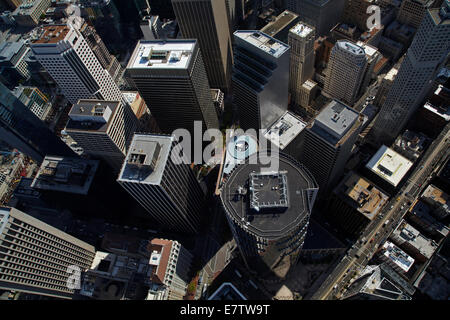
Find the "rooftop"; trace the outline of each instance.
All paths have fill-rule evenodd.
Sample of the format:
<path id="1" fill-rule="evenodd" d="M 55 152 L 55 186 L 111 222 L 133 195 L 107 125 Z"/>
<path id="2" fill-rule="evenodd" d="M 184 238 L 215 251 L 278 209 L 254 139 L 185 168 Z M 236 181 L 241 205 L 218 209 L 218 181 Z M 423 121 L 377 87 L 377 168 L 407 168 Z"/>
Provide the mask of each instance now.
<path id="1" fill-rule="evenodd" d="M 288 233 L 299 225 L 303 219 L 310 214 L 315 196 L 318 189 L 314 179 L 308 171 L 290 157 L 280 153 L 278 167 L 276 171 L 261 163 L 269 163 L 269 157 L 261 153 L 252 155 L 245 163 L 236 167 L 224 185 L 221 191 L 221 199 L 227 213 L 232 218 L 255 235 L 271 239 L 276 239 Z M 262 210 L 262 203 L 267 210 Z M 254 200 L 258 201 L 256 206 Z"/>
<path id="2" fill-rule="evenodd" d="M 23 40 L 21 40 L 14 42 L 6 41 L 0 44 L 0 62 L 5 61 L 10 61 L 15 55 L 19 53 L 19 52 L 25 44 Z"/>
<path id="3" fill-rule="evenodd" d="M 57 191 L 87 195 L 94 178 L 99 162 L 95 160 L 77 159 L 76 158 L 62 157 L 46 156 L 43 161 L 37 174 L 31 186 L 36 189 L 43 190 Z"/>
<path id="4" fill-rule="evenodd" d="M 395 149 L 414 162 L 423 152 L 427 141 L 428 141 L 427 137 L 422 134 L 414 132 L 409 130 L 405 130 L 405 132 L 395 140 L 394 145 Z"/>
<path id="5" fill-rule="evenodd" d="M 129 182 L 158 185 L 161 181 L 170 153 L 174 137 L 168 135 L 146 134 L 135 134 L 131 143 L 128 153 L 121 170 L 118 181 L 125 182 Z"/>
<path id="6" fill-rule="evenodd" d="M 69 113 L 69 120 L 66 126 L 66 130 L 76 130 L 91 131 L 106 132 L 107 128 L 112 122 L 113 116 L 120 105 L 120 102 L 116 101 L 110 101 L 82 99 L 77 104 L 73 105 Z"/>
<path id="7" fill-rule="evenodd" d="M 55 44 L 62 40 L 64 40 L 68 33 L 70 32 L 71 28 L 68 26 L 64 24 L 65 25 L 47 25 L 42 27 L 42 32 L 39 37 L 39 38 L 33 41 L 33 44 Z"/>
<path id="8" fill-rule="evenodd" d="M 404 272 L 408 272 L 415 260 L 394 244 L 392 242 L 386 241 L 383 246 L 384 251 L 383 255 L 388 258 L 394 263 L 401 268 Z"/>
<path id="9" fill-rule="evenodd" d="M 345 40 L 338 40 L 336 43 L 337 46 L 341 48 L 352 54 L 357 55 L 361 55 L 365 54 L 365 52 L 364 48 L 349 41 Z"/>
<path id="10" fill-rule="evenodd" d="M 148 41 L 139 41 L 128 63 L 127 69 L 164 69 L 168 68 L 173 69 L 187 69 L 193 52 L 196 46 L 196 40 L 150 40 Z"/>
<path id="11" fill-rule="evenodd" d="M 228 282 L 225 282 L 221 284 L 221 286 L 207 299 L 210 300 L 247 300 L 245 297 L 232 283 Z"/>
<path id="12" fill-rule="evenodd" d="M 389 81 L 394 81 L 395 78 L 398 72 L 398 69 L 394 67 L 392 68 L 391 68 L 389 72 L 385 75 L 384 79 L 388 80 Z"/>
<path id="13" fill-rule="evenodd" d="M 289 30 L 291 31 L 290 32 L 299 36 L 303 38 L 303 37 L 307 37 L 309 35 L 313 32 L 313 28 L 308 25 L 304 23 L 299 23 Z"/>
<path id="14" fill-rule="evenodd" d="M 377 152 L 369 161 L 366 165 L 366 169 L 367 168 L 382 178 L 395 187 L 396 187 L 405 176 L 409 170 L 413 165 L 413 163 L 407 159 L 391 149 L 384 145 L 377 151 Z"/>
<path id="15" fill-rule="evenodd" d="M 22 4 L 14 10 L 13 14 L 16 15 L 28 15 L 32 13 L 36 8 L 43 0 L 23 0 Z"/>
<path id="16" fill-rule="evenodd" d="M 319 114 L 314 121 L 313 130 L 322 135 L 326 139 L 335 144 L 346 135 L 346 134 L 353 126 L 359 117 L 359 113 L 346 105 L 336 100 L 332 100 Z"/>
<path id="17" fill-rule="evenodd" d="M 307 124 L 293 114 L 288 111 L 277 121 L 271 126 L 267 130 L 264 134 L 264 137 L 269 140 L 274 144 L 282 151 L 295 137 L 299 135 L 301 131 L 305 128 Z"/>
<path id="18" fill-rule="evenodd" d="M 235 37 L 239 38 L 259 49 L 272 56 L 278 58 L 287 51 L 289 50 L 289 46 L 286 44 L 260 31 L 256 30 L 255 31 L 249 30 L 239 30 L 234 33 Z"/>
<path id="19" fill-rule="evenodd" d="M 421 221 L 422 227 L 425 225 L 426 231 L 436 232 L 440 234 L 440 235 L 444 237 L 448 235 L 450 231 L 448 227 L 430 215 L 431 210 L 430 206 L 423 201 L 419 200 L 410 208 L 411 215 L 415 217 Z"/>
<path id="20" fill-rule="evenodd" d="M 353 206 L 362 214 L 367 218 L 371 220 L 379 213 L 384 205 L 388 201 L 388 196 L 383 193 L 379 190 L 370 182 L 353 172 L 350 172 L 346 179 L 342 181 L 340 185 L 336 188 L 336 192 L 344 196 L 344 199 Z"/>
<path id="21" fill-rule="evenodd" d="M 296 14 L 287 10 L 286 10 L 280 14 L 275 20 L 275 21 L 269 23 L 260 30 L 269 36 L 273 36 L 285 28 L 290 24 L 297 20 L 299 16 Z"/>
<path id="22" fill-rule="evenodd" d="M 406 243 L 416 249 L 424 256 L 429 260 L 438 247 L 437 243 L 427 238 L 423 235 L 416 229 L 406 222 L 407 221 L 402 220 L 398 227 L 394 231 L 392 235 L 392 239 L 399 245 Z"/>

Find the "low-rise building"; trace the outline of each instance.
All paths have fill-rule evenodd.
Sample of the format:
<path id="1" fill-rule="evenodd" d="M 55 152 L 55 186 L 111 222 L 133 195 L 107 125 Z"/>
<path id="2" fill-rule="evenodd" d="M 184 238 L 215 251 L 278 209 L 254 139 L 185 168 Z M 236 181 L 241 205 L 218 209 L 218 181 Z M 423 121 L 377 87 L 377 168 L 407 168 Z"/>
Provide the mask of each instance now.
<path id="1" fill-rule="evenodd" d="M 431 207 L 422 200 L 416 200 L 413 204 L 409 211 L 407 215 L 407 220 L 429 237 L 438 242 L 444 238 L 449 234 L 449 228 L 445 225 L 436 219 L 431 215 Z"/>
<path id="2" fill-rule="evenodd" d="M 393 150 L 394 150 L 407 158 L 413 162 L 417 160 L 424 151 L 427 143 L 428 139 L 425 135 L 408 130 L 404 130 L 406 131 L 396 139 L 392 146 Z"/>
<path id="3" fill-rule="evenodd" d="M 450 203 L 450 199 L 449 195 L 437 187 L 433 185 L 429 185 L 425 190 L 421 196 L 421 200 L 430 205 L 432 209 L 431 213 L 440 221 L 445 221 L 449 217 L 450 213 L 450 209 L 449 207 Z"/>
<path id="4" fill-rule="evenodd" d="M 386 241 L 378 253 L 378 257 L 392 267 L 393 269 L 401 274 L 405 274 L 409 271 L 413 264 L 414 264 L 415 260 L 405 252 L 398 247 L 393 243 L 389 241 Z"/>

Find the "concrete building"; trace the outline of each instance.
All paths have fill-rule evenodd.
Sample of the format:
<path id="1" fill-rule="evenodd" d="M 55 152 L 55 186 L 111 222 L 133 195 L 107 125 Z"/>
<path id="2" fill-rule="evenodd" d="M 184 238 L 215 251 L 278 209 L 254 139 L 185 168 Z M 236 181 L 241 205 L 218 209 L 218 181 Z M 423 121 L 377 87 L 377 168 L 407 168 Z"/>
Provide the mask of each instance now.
<path id="1" fill-rule="evenodd" d="M 40 119 L 27 107 L 6 87 L 0 82 L 0 135 L 5 142 L 14 148 L 16 148 L 39 163 L 40 163 L 47 154 L 72 156 L 76 155 L 69 147 L 46 126 L 44 122 Z"/>
<path id="2" fill-rule="evenodd" d="M 403 128 L 421 103 L 430 88 L 431 80 L 436 71 L 436 68 L 447 55 L 450 47 L 450 2 L 445 1 L 442 7 L 428 10 L 401 65 L 395 80 L 382 107 L 375 124 L 373 133 L 374 139 L 379 143 L 388 143 L 395 139 L 398 134 Z"/>
<path id="3" fill-rule="evenodd" d="M 440 221 L 445 221 L 450 215 L 450 198 L 448 194 L 442 190 L 431 184 L 426 188 L 421 197 L 422 201 L 428 204 L 432 209 L 431 213 Z"/>
<path id="4" fill-rule="evenodd" d="M 304 110 L 308 116 L 312 117 L 315 116 L 317 111 L 313 108 L 312 109 L 311 105 L 319 90 L 319 87 L 317 83 L 310 79 L 307 79 L 302 85 L 299 92 L 299 105 L 302 107 L 301 110 Z"/>
<path id="5" fill-rule="evenodd" d="M 379 51 L 386 57 L 390 59 L 390 61 L 397 61 L 400 57 L 404 49 L 404 45 L 398 42 L 384 36 L 381 36 L 380 39 L 378 47 Z"/>
<path id="6" fill-rule="evenodd" d="M 404 275 L 410 270 L 415 261 L 412 257 L 398 247 L 393 243 L 389 241 L 386 241 L 377 253 L 378 258 L 386 263 L 390 266 L 396 271 L 400 274 Z"/>
<path id="7" fill-rule="evenodd" d="M 282 116 L 287 111 L 288 103 L 289 69 L 289 46 L 280 41 L 268 36 L 260 31 L 252 31 L 236 31 L 234 34 L 234 45 L 235 63 L 233 73 L 233 101 L 239 113 L 239 122 L 242 129 L 247 130 L 251 128 L 257 131 L 261 129 L 266 129 Z"/>
<path id="8" fill-rule="evenodd" d="M 415 28 L 419 27 L 426 13 L 427 9 L 432 8 L 432 6 L 435 1 L 433 0 L 403 0 L 400 7 L 397 17 L 398 21 L 404 24 L 407 24 Z"/>
<path id="9" fill-rule="evenodd" d="M 324 88 L 324 92 L 333 98 L 340 100 L 352 106 L 359 96 L 360 91 L 364 84 L 365 77 L 368 67 L 368 61 L 365 49 L 362 47 L 349 41 L 343 40 L 338 40 L 332 50 L 326 72 L 326 76 Z"/>
<path id="10" fill-rule="evenodd" d="M 88 244 L 73 237 L 14 208 L 1 207 L 0 212 L 0 245 L 2 249 L 0 255 L 0 289 L 10 290 L 65 299 L 72 299 L 77 291 L 68 287 L 68 283 L 75 285 L 77 280 L 73 283 L 69 277 L 75 273 L 69 271 L 72 266 L 82 272 L 91 265 L 95 255 L 95 248 Z"/>
<path id="11" fill-rule="evenodd" d="M 343 299 L 348 300 L 412 300 L 412 296 L 415 292 L 415 288 L 405 280 L 387 264 L 385 263 L 377 266 L 372 265 L 366 266 L 359 276 L 350 286 L 344 294 Z"/>
<path id="12" fill-rule="evenodd" d="M 300 20 L 314 27 L 316 31 L 316 37 L 328 35 L 332 27 L 336 25 L 340 21 L 345 5 L 345 0 L 287 0 L 286 5 L 287 9 L 299 15 Z"/>
<path id="13" fill-rule="evenodd" d="M 414 202 L 409 211 L 407 215 L 407 220 L 411 223 L 428 237 L 438 242 L 440 241 L 448 235 L 450 231 L 448 227 L 440 221 L 437 220 L 432 214 L 433 208 L 423 201 L 419 199 Z"/>
<path id="14" fill-rule="evenodd" d="M 0 79 L 8 85 L 12 87 L 16 85 L 21 80 L 28 80 L 31 76 L 29 68 L 27 61 L 27 58 L 31 55 L 31 51 L 22 39 L 18 41 L 14 42 L 6 41 L 0 44 Z"/>
<path id="15" fill-rule="evenodd" d="M 47 25 L 43 27 L 38 39 L 32 41 L 31 46 L 35 56 L 42 65 L 49 73 L 61 89 L 68 100 L 73 104 L 77 103 L 81 99 L 96 99 L 112 101 L 122 101 L 123 97 L 118 87 L 106 69 L 103 68 L 99 60 L 91 49 L 81 33 L 70 24 L 64 24 L 62 25 Z"/>
<path id="16" fill-rule="evenodd" d="M 430 259 L 438 247 L 437 243 L 421 234 L 419 231 L 409 224 L 404 220 L 402 220 L 390 237 L 393 243 L 411 255 L 415 260 L 423 263 Z"/>
<path id="17" fill-rule="evenodd" d="M 151 40 L 160 39 L 159 34 L 162 28 L 162 22 L 159 16 L 144 16 L 140 22 L 140 27 L 143 34 L 143 40 L 147 41 Z"/>
<path id="18" fill-rule="evenodd" d="M 353 172 L 350 172 L 334 190 L 331 196 L 331 200 L 329 204 L 328 215 L 331 220 L 335 221 L 346 234 L 355 236 L 365 229 L 368 224 L 375 219 L 387 202 L 388 196 L 381 191 L 369 181 Z"/>
<path id="19" fill-rule="evenodd" d="M 267 161 L 259 156 L 261 163 L 259 163 L 256 153 L 249 157 L 245 164 L 241 164 L 235 168 L 221 190 L 220 199 L 235 240 L 248 269 L 262 280 L 273 281 L 284 279 L 290 270 L 297 263 L 299 253 L 303 245 L 312 209 L 318 189 L 313 177 L 303 166 L 285 154 L 279 153 L 279 165 L 275 172 L 260 164 Z"/>
<path id="20" fill-rule="evenodd" d="M 200 47 L 196 40 L 156 40 L 154 41 L 139 41 L 129 61 L 126 71 L 126 77 L 140 93 L 150 110 L 162 132 L 170 135 L 177 129 L 183 128 L 189 131 L 194 138 L 194 121 L 202 121 L 202 134 L 206 129 L 219 128 L 217 114 L 213 103 Z"/>
<path id="21" fill-rule="evenodd" d="M 47 95 L 43 94 L 37 87 L 28 87 L 20 86 L 16 87 L 13 93 L 20 101 L 34 113 L 37 117 L 43 121 L 45 120 L 47 115 L 51 108 L 51 103 Z"/>
<path id="22" fill-rule="evenodd" d="M 367 12 L 368 7 L 374 5 L 378 5 L 377 0 L 346 0 L 343 15 L 343 22 L 350 23 L 356 26 L 362 31 L 368 30 L 367 23 L 372 13 Z"/>
<path id="23" fill-rule="evenodd" d="M 345 165 L 351 154 L 353 146 L 357 139 L 363 124 L 363 117 L 351 108 L 335 100 L 330 102 L 308 126 L 305 130 L 305 136 L 300 159 L 300 162 L 308 168 L 316 179 L 321 191 L 325 192 L 336 185 L 337 181 L 344 172 Z"/>
<path id="24" fill-rule="evenodd" d="M 438 85 L 438 86 L 431 96 L 423 106 L 418 110 L 416 118 L 416 122 L 415 126 L 421 131 L 433 137 L 438 135 L 442 130 L 450 121 L 450 89 L 442 85 Z"/>
<path id="25" fill-rule="evenodd" d="M 285 10 L 273 21 L 264 26 L 260 31 L 272 37 L 285 43 L 289 42 L 288 41 L 288 35 L 291 29 L 296 25 L 299 20 L 298 15 L 292 12 Z"/>
<path id="26" fill-rule="evenodd" d="M 289 155 L 296 159 L 300 159 L 301 147 L 303 140 L 303 130 L 308 124 L 302 120 L 298 117 L 288 111 L 278 121 L 274 122 L 272 126 L 270 126 L 264 134 L 264 138 L 271 142 L 271 146 L 275 145 L 279 151 Z"/>
<path id="27" fill-rule="evenodd" d="M 32 27 L 36 27 L 39 23 L 41 15 L 45 14 L 46 10 L 50 7 L 51 0 L 24 0 L 16 10 L 14 10 L 12 16 L 16 22 L 19 26 Z"/>
<path id="28" fill-rule="evenodd" d="M 369 171 L 371 180 L 384 190 L 388 192 L 393 192 L 399 186 L 413 165 L 413 162 L 412 162 L 398 153 L 384 145 L 383 145 L 368 162 L 365 167 Z"/>
<path id="29" fill-rule="evenodd" d="M 219 117 L 223 114 L 224 110 L 224 93 L 218 89 L 211 89 L 211 93 L 215 109 L 218 117 Z"/>
<path id="30" fill-rule="evenodd" d="M 144 100 L 141 96 L 138 91 L 122 91 L 123 96 L 130 106 L 134 114 L 138 120 L 138 127 L 135 132 L 148 132 L 159 133 L 160 131 L 159 127 L 158 127 L 154 118 L 151 114 L 148 107 Z"/>
<path id="31" fill-rule="evenodd" d="M 290 48 L 289 89 L 291 96 L 291 102 L 306 108 L 309 104 L 309 101 L 305 103 L 307 99 L 301 99 L 302 93 L 304 90 L 302 87 L 305 82 L 313 77 L 314 73 L 314 46 L 315 32 L 314 28 L 301 22 L 291 29 L 289 30 L 288 41 Z"/>
<path id="32" fill-rule="evenodd" d="M 165 228 L 187 233 L 194 233 L 200 230 L 204 203 L 204 194 L 192 170 L 184 160 L 177 157 L 177 152 L 172 152 L 176 140 L 173 136 L 144 134 L 135 134 L 117 181 L 141 206 L 147 210 L 149 214 Z"/>
<path id="33" fill-rule="evenodd" d="M 138 127 L 138 120 L 128 104 L 117 101 L 87 100 L 79 100 L 77 104 L 73 105 L 69 113 L 69 120 L 66 125 L 65 131 L 86 153 L 93 157 L 102 159 L 109 164 L 116 175 L 120 171 L 133 135 Z"/>
<path id="34" fill-rule="evenodd" d="M 386 99 L 388 93 L 393 83 L 398 72 L 398 71 L 399 70 L 394 67 L 390 69 L 390 70 L 383 78 L 376 95 L 374 100 L 374 104 L 380 107 L 383 105 Z"/>
<path id="35" fill-rule="evenodd" d="M 396 139 L 392 146 L 393 150 L 397 152 L 405 157 L 411 161 L 414 162 L 419 158 L 424 151 L 427 144 L 429 140 L 425 135 L 408 130 L 404 130 L 406 131 Z"/>
<path id="36" fill-rule="evenodd" d="M 225 93 L 229 92 L 231 85 L 231 77 L 233 61 L 232 45 L 230 27 L 230 23 L 228 18 L 226 5 L 226 1 L 200 0 L 172 0 L 172 5 L 182 34 L 185 39 L 197 39 L 204 62 L 210 86 L 219 89 Z"/>

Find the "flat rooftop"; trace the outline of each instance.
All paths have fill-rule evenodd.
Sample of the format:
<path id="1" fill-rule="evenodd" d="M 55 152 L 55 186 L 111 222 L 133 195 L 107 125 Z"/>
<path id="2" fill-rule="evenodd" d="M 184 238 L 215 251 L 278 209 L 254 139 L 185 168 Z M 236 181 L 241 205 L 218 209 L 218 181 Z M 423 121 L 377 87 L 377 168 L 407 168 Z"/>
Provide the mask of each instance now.
<path id="1" fill-rule="evenodd" d="M 410 169 L 413 165 L 413 163 L 393 150 L 384 145 L 377 151 L 377 152 L 369 161 L 365 166 L 374 173 L 379 176 L 392 185 L 396 187 L 405 176 Z"/>
<path id="2" fill-rule="evenodd" d="M 120 102 L 116 101 L 111 101 L 83 99 L 78 101 L 78 103 L 73 105 L 68 115 L 69 116 L 69 120 L 66 125 L 66 130 L 91 131 L 106 132 L 114 117 L 113 116 L 120 105 Z"/>
<path id="3" fill-rule="evenodd" d="M 127 69 L 187 69 L 193 52 L 196 45 L 196 40 L 151 40 L 147 41 L 139 41 L 127 65 Z"/>
<path id="4" fill-rule="evenodd" d="M 33 44 L 55 44 L 62 40 L 64 40 L 67 35 L 70 31 L 71 29 L 69 26 L 65 25 L 47 25 L 42 27 L 42 32 L 39 38 L 33 41 Z"/>
<path id="5" fill-rule="evenodd" d="M 308 36 L 313 32 L 313 28 L 308 25 L 304 23 L 299 23 L 289 30 L 291 31 L 290 32 L 299 36 L 303 38 Z"/>
<path id="6" fill-rule="evenodd" d="M 313 130 L 318 129 L 316 133 L 323 133 L 322 136 L 334 144 L 344 137 L 347 132 L 351 129 L 359 117 L 359 113 L 348 106 L 336 100 L 329 102 L 314 120 Z"/>
<path id="7" fill-rule="evenodd" d="M 263 155 L 253 154 L 245 163 L 237 166 L 225 182 L 221 192 L 221 200 L 227 214 L 253 234 L 269 239 L 277 239 L 287 234 L 296 228 L 304 218 L 309 215 L 313 204 L 309 202 L 317 191 L 317 186 L 311 174 L 301 165 L 280 152 L 278 168 L 274 171 L 262 163 L 268 163 L 269 158 Z M 259 200 L 268 204 L 267 210 L 256 210 L 251 204 L 254 198 L 250 186 L 259 184 Z M 273 206 L 273 202 L 284 198 L 284 191 L 287 196 L 288 201 L 279 206 Z"/>
<path id="8" fill-rule="evenodd" d="M 373 220 L 376 215 L 380 212 L 382 208 L 386 203 L 389 197 L 378 189 L 371 183 L 362 177 L 353 172 L 351 172 L 341 183 L 336 189 L 336 193 L 340 194 L 346 202 L 350 204 L 368 219 Z"/>
<path id="9" fill-rule="evenodd" d="M 261 29 L 261 31 L 270 36 L 274 36 L 275 35 L 282 30 L 299 18 L 300 17 L 296 14 L 287 10 L 286 10 L 279 15 L 278 15 L 275 21 L 269 23 Z"/>
<path id="10" fill-rule="evenodd" d="M 391 242 L 387 241 L 386 241 L 383 246 L 384 251 L 383 255 L 388 258 L 394 263 L 401 268 L 404 272 L 408 272 L 415 260 L 410 256 Z"/>
<path id="11" fill-rule="evenodd" d="M 287 171 L 279 172 L 273 173 L 264 173 L 262 172 L 258 173 L 254 172 L 250 173 L 249 178 L 250 200 L 250 208 L 251 208 L 257 211 L 268 209 L 273 210 L 279 208 L 289 208 L 289 203 L 287 185 Z"/>
<path id="12" fill-rule="evenodd" d="M 295 137 L 299 135 L 302 130 L 307 126 L 307 123 L 303 121 L 290 112 L 286 112 L 282 117 L 271 126 L 267 130 L 264 134 L 264 137 L 269 140 L 281 150 L 283 150 Z"/>
<path id="13" fill-rule="evenodd" d="M 345 40 L 338 40 L 336 43 L 336 44 L 339 48 L 343 49 L 352 54 L 357 55 L 363 55 L 366 53 L 365 52 L 364 48 L 349 41 Z"/>
<path id="14" fill-rule="evenodd" d="M 389 81 L 394 81 L 395 78 L 398 72 L 398 69 L 393 67 L 394 68 L 391 68 L 389 72 L 385 75 L 384 79 L 388 80 Z"/>
<path id="15" fill-rule="evenodd" d="M 375 57 L 376 53 L 378 52 L 377 48 L 371 46 L 361 41 L 359 41 L 358 40 L 357 45 L 364 49 L 365 55 L 371 58 Z"/>
<path id="16" fill-rule="evenodd" d="M 392 239 L 400 245 L 406 243 L 416 249 L 424 256 L 428 259 L 430 259 L 438 247 L 438 244 L 432 240 L 427 238 L 423 235 L 416 229 L 404 220 L 402 220 L 398 227 L 394 231 L 392 235 Z"/>
<path id="17" fill-rule="evenodd" d="M 46 156 L 43 161 L 37 174 L 31 185 L 31 187 L 41 190 L 57 191 L 87 195 L 94 178 L 97 169 L 100 161 L 73 158 L 67 157 L 60 157 Z"/>
<path id="18" fill-rule="evenodd" d="M 276 58 L 278 58 L 284 53 L 289 50 L 289 46 L 282 42 L 260 31 L 256 30 L 239 30 L 234 33 L 235 37 L 239 38 L 252 45 L 262 51 Z"/>
<path id="19" fill-rule="evenodd" d="M 171 149 L 174 138 L 173 136 L 153 134 L 135 134 L 132 141 L 126 158 L 120 172 L 118 181 L 123 182 L 129 182 L 158 185 L 161 181 Z"/>

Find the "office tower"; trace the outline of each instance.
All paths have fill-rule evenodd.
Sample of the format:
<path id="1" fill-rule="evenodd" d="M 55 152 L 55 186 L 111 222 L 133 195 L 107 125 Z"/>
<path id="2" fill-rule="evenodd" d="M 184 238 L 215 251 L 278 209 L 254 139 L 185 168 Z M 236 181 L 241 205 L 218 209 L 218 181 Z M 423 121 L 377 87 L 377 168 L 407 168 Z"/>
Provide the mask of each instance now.
<path id="1" fill-rule="evenodd" d="M 147 134 L 135 134 L 117 181 L 124 189 L 134 197 L 163 228 L 186 233 L 196 233 L 201 226 L 202 212 L 204 204 L 204 194 L 192 170 L 186 162 L 181 160 L 173 150 L 175 141 L 174 136 Z"/>
<path id="2" fill-rule="evenodd" d="M 96 99 L 112 101 L 122 101 L 123 97 L 119 89 L 107 70 L 105 70 L 89 46 L 81 33 L 70 24 L 66 25 L 47 25 L 43 27 L 40 35 L 37 40 L 32 41 L 31 46 L 35 56 L 42 65 L 54 79 L 68 100 L 74 105 L 79 99 Z"/>
<path id="3" fill-rule="evenodd" d="M 234 33 L 234 43 L 235 63 L 233 73 L 233 101 L 239 113 L 239 122 L 241 127 L 245 130 L 252 128 L 258 131 L 260 129 L 266 129 L 287 111 L 288 101 L 289 71 L 289 46 L 259 31 L 241 31 L 239 30 Z"/>
<path id="4" fill-rule="evenodd" d="M 360 31 L 367 31 L 367 22 L 369 18 L 373 13 L 368 13 L 367 8 L 373 5 L 378 5 L 377 0 L 345 0 L 345 5 L 342 20 L 347 23 L 357 26 Z"/>
<path id="5" fill-rule="evenodd" d="M 363 122 L 363 117 L 351 108 L 335 100 L 326 105 L 315 119 L 305 130 L 305 137 L 300 160 L 311 172 L 315 178 L 320 188 L 321 193 L 327 191 L 332 187 L 336 185 L 337 181 L 344 172 L 345 165 L 351 154 L 352 149 L 361 129 Z"/>
<path id="6" fill-rule="evenodd" d="M 324 88 L 324 92 L 332 97 L 332 98 L 340 100 L 351 105 L 357 100 L 366 72 L 368 64 L 364 48 L 349 41 L 345 40 L 338 40 L 332 50 L 327 68 Z"/>
<path id="7" fill-rule="evenodd" d="M 129 61 L 126 71 L 126 76 L 131 84 L 136 88 L 147 104 L 159 127 L 163 133 L 170 134 L 175 130 L 182 128 L 187 129 L 194 138 L 194 121 L 201 121 L 203 130 L 219 127 L 217 116 L 213 103 L 200 49 L 196 40 L 157 40 L 153 41 L 139 41 Z"/>
<path id="8" fill-rule="evenodd" d="M 28 64 L 26 60 L 31 54 L 30 50 L 23 40 L 20 40 L 15 42 L 6 41 L 0 44 L 0 80 L 6 84 L 10 85 L 12 87 L 16 86 L 19 81 L 28 80 L 31 75 L 29 69 Z"/>
<path id="9" fill-rule="evenodd" d="M 53 133 L 49 129 L 38 117 L 19 100 L 12 93 L 12 92 L 0 82 L 0 139 L 4 141 L 10 146 L 19 150 L 30 157 L 37 162 L 41 162 L 46 154 L 76 156 L 74 152 L 59 138 Z"/>
<path id="10" fill-rule="evenodd" d="M 384 103 L 386 99 L 388 93 L 393 83 L 398 72 L 398 68 L 392 67 L 388 73 L 383 77 L 382 81 L 375 97 L 374 104 L 378 106 L 379 107 L 383 106 Z"/>
<path id="11" fill-rule="evenodd" d="M 328 209 L 324 211 L 328 219 L 337 224 L 346 235 L 355 236 L 359 235 L 366 227 L 370 222 L 376 219 L 387 202 L 389 197 L 380 190 L 372 183 L 365 178 L 360 176 L 354 172 L 350 172 L 333 191 L 328 204 Z"/>
<path id="12" fill-rule="evenodd" d="M 426 13 L 427 9 L 431 8 L 435 0 L 403 0 L 397 15 L 397 19 L 400 23 L 409 25 L 415 28 L 419 28 Z"/>
<path id="13" fill-rule="evenodd" d="M 292 12 L 285 10 L 272 21 L 265 25 L 260 31 L 264 33 L 285 43 L 288 43 L 288 36 L 290 29 L 294 27 L 298 23 L 299 19 L 298 15 Z"/>
<path id="14" fill-rule="evenodd" d="M 267 156 L 259 156 L 259 164 L 257 154 L 252 155 L 246 162 L 237 166 L 225 182 L 220 194 L 220 199 L 235 240 L 248 269 L 264 280 L 280 280 L 285 278 L 291 267 L 295 265 L 304 242 L 311 212 L 318 189 L 313 176 L 299 163 L 283 153 L 279 153 L 279 167 L 273 171 L 269 171 L 267 167 L 261 164 L 268 160 Z"/>
<path id="15" fill-rule="evenodd" d="M 124 72 L 123 68 L 115 56 L 110 54 L 102 39 L 97 33 L 94 27 L 90 26 L 85 22 L 84 22 L 79 30 L 83 36 L 87 43 L 89 47 L 92 51 L 100 63 L 103 68 L 108 71 L 108 72 L 114 81 L 118 86 L 120 85 L 122 80 L 122 76 Z"/>
<path id="16" fill-rule="evenodd" d="M 450 47 L 450 1 L 445 1 L 442 7 L 428 10 L 400 67 L 398 73 L 382 107 L 373 128 L 371 134 L 377 143 L 388 143 L 395 139 L 421 103 L 427 93 L 432 82 L 430 81 L 436 72 L 439 65 L 448 54 Z"/>
<path id="17" fill-rule="evenodd" d="M 15 9 L 22 4 L 23 0 L 2 0 L 1 2 L 6 4 L 9 8 L 10 9 L 14 10 Z"/>
<path id="18" fill-rule="evenodd" d="M 328 35 L 332 27 L 336 25 L 340 21 L 344 8 L 345 0 L 287 0 L 287 9 L 298 14 L 300 18 L 300 20 L 314 27 L 316 32 L 316 37 Z"/>
<path id="19" fill-rule="evenodd" d="M 11 92 L 27 107 L 40 119 L 43 121 L 45 120 L 47 116 L 51 106 L 51 101 L 49 101 L 49 97 L 45 94 L 40 91 L 37 87 L 25 87 L 21 85 L 17 87 Z"/>
<path id="20" fill-rule="evenodd" d="M 20 6 L 19 6 L 13 11 L 12 16 L 17 24 L 17 25 L 25 27 L 36 27 L 39 23 L 41 17 L 51 5 L 51 0 L 24 0 Z"/>
<path id="21" fill-rule="evenodd" d="M 289 90 L 291 97 L 291 103 L 300 104 L 302 88 L 304 82 L 312 78 L 314 73 L 314 46 L 315 32 L 314 28 L 302 23 L 299 23 L 289 31 L 288 39 L 288 43 L 290 47 Z"/>
<path id="22" fill-rule="evenodd" d="M 173 8 L 182 34 L 185 39 L 197 39 L 204 62 L 210 86 L 213 88 L 217 88 L 226 93 L 230 91 L 233 59 L 230 25 L 226 13 L 226 7 L 225 0 L 172 0 Z"/>
<path id="23" fill-rule="evenodd" d="M 159 33 L 161 32 L 162 24 L 161 19 L 157 16 L 144 16 L 140 22 L 140 28 L 143 34 L 143 40 L 147 40 L 146 41 L 159 39 Z"/>
<path id="24" fill-rule="evenodd" d="M 109 164 L 116 174 L 119 172 L 127 152 L 127 149 L 136 130 L 138 125 L 137 119 L 129 105 L 118 101 L 86 100 L 79 100 L 77 104 L 73 105 L 69 113 L 69 120 L 66 125 L 65 131 L 88 155 L 102 159 Z"/>
<path id="25" fill-rule="evenodd" d="M 77 239 L 14 208 L 0 207 L 0 214 L 0 260 L 0 289 L 17 291 L 65 299 L 73 299 L 76 290 L 68 288 L 68 283 L 72 283 L 68 277 L 75 273 L 69 271 L 69 267 L 77 267 L 82 272 L 90 266 L 95 256 L 95 247 Z"/>
<path id="26" fill-rule="evenodd" d="M 231 34 L 234 32 L 237 26 L 237 14 L 236 1 L 240 1 L 238 0 L 225 0 L 227 10 L 229 19 L 230 30 Z"/>

